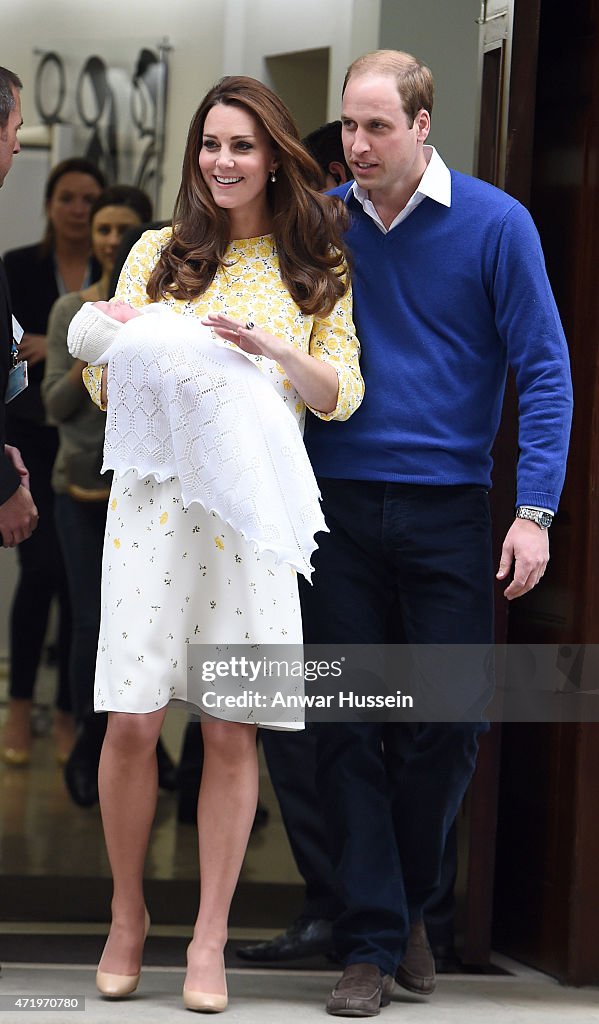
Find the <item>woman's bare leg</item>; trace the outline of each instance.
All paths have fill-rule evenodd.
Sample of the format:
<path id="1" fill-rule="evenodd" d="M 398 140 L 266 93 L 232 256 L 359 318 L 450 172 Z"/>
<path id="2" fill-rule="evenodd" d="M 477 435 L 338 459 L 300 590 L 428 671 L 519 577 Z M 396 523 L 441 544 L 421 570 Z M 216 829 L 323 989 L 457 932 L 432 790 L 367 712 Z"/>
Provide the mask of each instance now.
<path id="1" fill-rule="evenodd" d="M 224 994 L 226 990 L 224 975 L 223 950 L 226 942 L 229 909 L 241 868 L 256 809 L 258 793 L 258 765 L 256 743 L 256 727 L 248 724 L 210 721 L 202 723 L 204 761 L 198 805 L 198 825 L 201 893 L 200 904 L 192 941 L 188 949 L 188 967 L 185 986 L 189 991 Z"/>
<path id="2" fill-rule="evenodd" d="M 157 794 L 157 776 L 156 745 L 166 712 L 164 707 L 158 711 L 145 714 L 110 713 L 99 765 L 99 795 L 106 845 L 113 878 L 112 921 L 110 932 L 101 960 L 100 969 L 105 972 L 123 975 L 134 975 L 139 971 L 143 946 L 145 908 L 143 890 L 143 871 L 150 831 L 155 813 Z"/>

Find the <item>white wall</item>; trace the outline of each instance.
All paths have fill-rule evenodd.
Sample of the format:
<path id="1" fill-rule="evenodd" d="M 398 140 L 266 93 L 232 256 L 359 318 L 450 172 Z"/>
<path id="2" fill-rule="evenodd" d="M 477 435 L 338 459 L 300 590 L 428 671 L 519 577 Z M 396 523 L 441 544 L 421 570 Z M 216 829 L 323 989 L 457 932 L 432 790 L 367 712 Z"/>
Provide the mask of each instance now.
<path id="1" fill-rule="evenodd" d="M 466 173 L 472 173 L 476 114 L 476 92 L 478 49 L 478 27 L 476 20 L 480 11 L 480 0 L 381 0 L 379 47 L 405 50 L 420 58 L 432 69 L 436 90 L 430 142 L 438 148 L 446 163 Z"/>
<path id="2" fill-rule="evenodd" d="M 325 47 L 330 48 L 330 67 L 327 106 L 327 120 L 338 118 L 340 111 L 341 88 L 347 66 L 358 54 L 378 48 L 380 0 L 301 0 L 297 3 L 268 0 L 225 0 L 227 26 L 223 73 L 244 73 L 268 82 L 268 73 L 264 57 Z"/>
<path id="3" fill-rule="evenodd" d="M 77 75 L 85 58 L 95 53 L 109 63 L 122 61 L 123 66 L 132 68 L 138 52 L 143 46 L 153 49 L 166 36 L 173 48 L 171 55 L 164 180 L 160 215 L 169 217 L 179 183 L 182 157 L 188 125 L 200 99 L 212 82 L 222 74 L 224 7 L 223 0 L 129 0 L 35 0 L 20 0 L 16 3 L 3 5 L 0 45 L 0 63 L 17 72 L 23 81 L 22 103 L 25 122 L 31 124 L 37 121 L 34 103 L 34 76 L 38 58 L 34 54 L 34 49 L 53 50 L 67 59 L 70 89 L 74 90 Z M 0 196 L 0 250 L 1 246 L 2 203 Z"/>

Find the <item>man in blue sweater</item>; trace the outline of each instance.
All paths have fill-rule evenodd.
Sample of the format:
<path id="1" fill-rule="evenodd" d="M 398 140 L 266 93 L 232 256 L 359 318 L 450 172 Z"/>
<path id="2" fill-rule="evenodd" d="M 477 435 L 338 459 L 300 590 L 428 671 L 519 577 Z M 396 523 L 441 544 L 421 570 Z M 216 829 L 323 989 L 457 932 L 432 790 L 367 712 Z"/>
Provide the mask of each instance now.
<path id="1" fill-rule="evenodd" d="M 546 273 L 538 235 L 528 212 L 517 201 L 484 182 L 448 169 L 432 147 L 426 146 L 433 100 L 431 71 L 408 54 L 381 50 L 358 59 L 349 68 L 344 85 L 342 118 L 344 150 L 355 181 L 334 191 L 346 201 L 352 220 L 347 239 L 353 258 L 354 319 L 361 344 L 366 393 L 361 409 L 346 423 L 323 424 L 311 417 L 305 440 L 321 487 L 330 534 L 321 535 L 312 586 L 301 587 L 306 643 L 486 645 L 493 641 L 493 570 L 488 496 L 492 446 L 499 423 L 508 363 L 514 368 L 519 398 L 519 456 L 515 519 L 505 539 L 496 579 L 508 582 L 504 594 L 509 601 L 531 590 L 542 577 L 549 557 L 548 531 L 563 485 L 572 403 L 567 347 Z M 318 725 L 318 783 L 324 798 L 331 853 L 344 910 L 333 928 L 336 949 L 347 967 L 327 1003 L 328 1013 L 344 1016 L 374 1016 L 388 1002 L 393 979 L 412 991 L 428 994 L 435 988 L 434 967 L 422 921 L 422 906 L 437 884 L 445 839 L 473 772 L 482 724 L 343 723 Z M 401 964 L 410 938 L 410 967 Z"/>

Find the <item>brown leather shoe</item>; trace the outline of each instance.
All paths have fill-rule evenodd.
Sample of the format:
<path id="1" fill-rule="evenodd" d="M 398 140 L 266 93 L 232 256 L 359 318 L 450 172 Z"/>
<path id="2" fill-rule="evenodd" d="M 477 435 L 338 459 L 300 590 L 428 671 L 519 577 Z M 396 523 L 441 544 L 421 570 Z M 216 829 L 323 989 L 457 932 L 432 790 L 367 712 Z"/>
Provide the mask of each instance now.
<path id="1" fill-rule="evenodd" d="M 434 991 L 436 983 L 434 958 L 428 940 L 424 923 L 420 921 L 412 924 L 405 955 L 397 969 L 395 976 L 395 981 L 406 990 L 419 995 L 429 995 Z"/>
<path id="2" fill-rule="evenodd" d="M 352 1017 L 364 1017 L 378 1015 L 382 1006 L 388 1005 L 389 999 L 383 991 L 382 977 L 378 966 L 370 963 L 356 963 L 346 967 L 340 980 L 333 990 L 327 1002 L 326 1007 L 327 1012 L 332 1015 Z"/>

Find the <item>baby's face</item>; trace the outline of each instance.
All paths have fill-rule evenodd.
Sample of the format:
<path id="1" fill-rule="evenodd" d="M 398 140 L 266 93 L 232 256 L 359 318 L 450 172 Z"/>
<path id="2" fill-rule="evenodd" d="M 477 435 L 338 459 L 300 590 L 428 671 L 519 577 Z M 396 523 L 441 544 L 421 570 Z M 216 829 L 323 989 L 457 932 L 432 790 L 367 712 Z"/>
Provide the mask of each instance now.
<path id="1" fill-rule="evenodd" d="M 137 310 L 124 301 L 107 301 L 101 300 L 94 303 L 94 306 L 106 315 L 119 322 L 124 323 L 142 314 Z"/>

